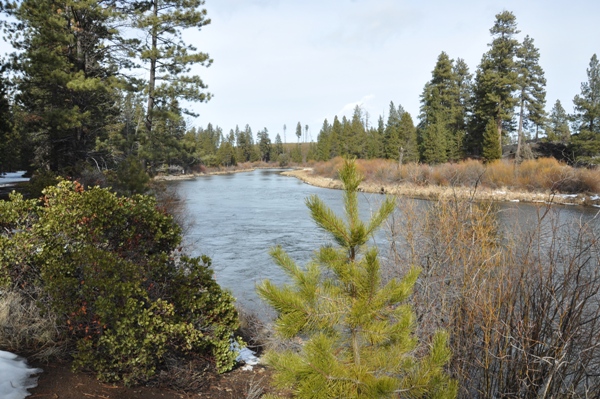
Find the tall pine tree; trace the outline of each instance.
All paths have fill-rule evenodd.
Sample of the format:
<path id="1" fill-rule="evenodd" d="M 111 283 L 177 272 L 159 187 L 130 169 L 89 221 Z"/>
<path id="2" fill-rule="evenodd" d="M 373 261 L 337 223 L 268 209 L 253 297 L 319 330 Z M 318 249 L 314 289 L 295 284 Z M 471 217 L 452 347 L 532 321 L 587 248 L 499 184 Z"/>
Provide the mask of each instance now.
<path id="1" fill-rule="evenodd" d="M 17 52 L 12 56 L 14 67 L 17 71 L 16 86 L 18 90 L 16 104 L 22 116 L 21 129 L 29 135 L 35 146 L 35 163 L 37 167 L 71 174 L 75 173 L 87 162 L 97 165 L 100 154 L 95 153 L 96 141 L 107 136 L 107 127 L 112 124 L 117 113 L 117 84 L 118 46 L 111 47 L 111 43 L 119 42 L 118 33 L 114 27 L 119 16 L 103 4 L 92 0 L 55 2 L 48 0 L 26 0 L 8 4 L 5 11 L 15 19 L 15 23 L 7 22 L 6 29 Z"/>
<path id="2" fill-rule="evenodd" d="M 572 150 L 576 157 L 576 161 L 584 163 L 591 163 L 596 164 L 600 163 L 600 64 L 597 56 L 595 53 L 591 58 L 587 72 L 588 81 L 581 84 L 581 93 L 574 98 L 574 102 L 575 112 L 573 116 L 573 126 L 575 134 L 572 140 Z"/>
<path id="3" fill-rule="evenodd" d="M 162 125 L 176 123 L 183 119 L 183 115 L 196 115 L 184 106 L 178 106 L 178 115 L 171 105 L 175 100 L 179 104 L 208 101 L 212 95 L 206 91 L 207 87 L 199 75 L 191 74 L 192 66 L 210 66 L 212 62 L 208 54 L 198 51 L 195 46 L 183 40 L 182 33 L 187 30 L 198 30 L 210 23 L 206 10 L 202 8 L 204 0 L 142 0 L 130 2 L 129 17 L 133 20 L 132 25 L 140 34 L 136 46 L 130 46 L 148 72 L 145 90 L 147 100 L 145 124 L 148 145 L 152 147 L 166 147 L 171 142 L 168 131 L 156 129 L 157 122 Z M 171 123 L 168 119 L 174 119 Z"/>
<path id="4" fill-rule="evenodd" d="M 518 32 L 515 16 L 509 10 L 496 15 L 494 26 L 490 30 L 493 39 L 489 45 L 490 49 L 483 57 L 476 74 L 473 101 L 473 116 L 468 133 L 468 147 L 471 154 L 477 155 L 482 154 L 484 142 L 484 134 L 488 135 L 486 143 L 495 147 L 489 150 L 495 151 L 502 143 L 503 139 L 510 127 L 517 99 L 514 94 L 518 86 L 518 74 L 515 60 L 519 43 L 515 36 Z M 496 126 L 496 138 L 499 144 L 491 143 L 487 126 L 490 119 L 494 119 Z"/>
<path id="5" fill-rule="evenodd" d="M 420 156 L 422 161 L 428 163 L 440 163 L 449 160 L 454 161 L 464 158 L 464 141 L 468 120 L 470 116 L 470 108 L 472 89 L 471 75 L 468 67 L 463 59 L 451 60 L 446 53 L 442 52 L 438 58 L 436 65 L 432 73 L 432 79 L 425 85 L 421 98 L 421 106 L 417 131 Z"/>
<path id="6" fill-rule="evenodd" d="M 565 144 L 569 142 L 571 134 L 569 123 L 569 116 L 559 100 L 556 101 L 552 109 L 547 123 L 545 127 L 546 139 L 552 142 L 555 141 L 559 141 Z"/>
<path id="7" fill-rule="evenodd" d="M 539 64 L 539 51 L 534 45 L 533 40 L 527 35 L 517 52 L 517 69 L 519 74 L 517 83 L 519 91 L 518 95 L 519 111 L 518 140 L 516 156 L 516 161 L 519 161 L 521 157 L 521 150 L 523 139 L 523 128 L 530 123 L 533 124 L 536 133 L 535 138 L 538 139 L 538 129 L 544 125 L 545 115 L 546 94 L 545 89 L 546 81 L 543 70 Z"/>

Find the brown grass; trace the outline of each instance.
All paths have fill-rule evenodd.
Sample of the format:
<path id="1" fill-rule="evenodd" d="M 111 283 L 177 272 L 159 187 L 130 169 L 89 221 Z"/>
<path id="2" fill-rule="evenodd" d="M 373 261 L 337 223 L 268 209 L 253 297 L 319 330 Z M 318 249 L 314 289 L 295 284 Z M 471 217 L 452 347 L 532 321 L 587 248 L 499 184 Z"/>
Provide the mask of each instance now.
<path id="1" fill-rule="evenodd" d="M 59 339 L 60 335 L 56 315 L 40 301 L 36 301 L 30 294 L 14 290 L 7 290 L 0 293 L 0 348 L 17 353 L 31 354 L 33 359 L 44 360 L 64 354 L 65 346 Z"/>
<path id="2" fill-rule="evenodd" d="M 473 198 L 483 200 L 567 203 L 571 204 L 600 205 L 600 201 L 591 199 L 591 194 L 600 193 L 600 169 L 573 168 L 552 158 L 544 158 L 535 160 L 527 160 L 518 165 L 508 161 L 501 160 L 486 164 L 476 160 L 466 160 L 461 162 L 433 166 L 413 163 L 400 166 L 395 162 L 381 159 L 371 160 L 357 160 L 358 167 L 365 178 L 361 190 L 371 192 L 383 192 L 396 195 L 427 199 L 452 198 Z M 299 178 L 310 184 L 331 188 L 341 187 L 337 178 L 337 172 L 343 160 L 339 157 L 326 162 L 315 163 L 311 171 L 295 171 L 290 174 Z M 560 194 L 580 194 L 577 198 L 568 198 Z"/>

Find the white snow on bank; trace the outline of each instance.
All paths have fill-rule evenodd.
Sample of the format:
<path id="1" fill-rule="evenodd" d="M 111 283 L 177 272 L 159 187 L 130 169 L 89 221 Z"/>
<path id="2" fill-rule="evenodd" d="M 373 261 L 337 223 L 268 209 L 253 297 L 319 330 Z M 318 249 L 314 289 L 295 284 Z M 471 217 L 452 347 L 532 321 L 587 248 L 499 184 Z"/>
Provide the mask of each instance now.
<path id="1" fill-rule="evenodd" d="M 600 195 L 594 195 L 589 198 L 594 201 L 596 200 L 600 200 Z"/>
<path id="2" fill-rule="evenodd" d="M 0 186 L 2 186 L 12 184 L 19 182 L 29 181 L 29 177 L 23 177 L 23 175 L 27 172 L 23 171 L 18 171 L 20 172 L 14 172 L 10 173 L 0 174 Z"/>
<path id="3" fill-rule="evenodd" d="M 246 364 L 242 369 L 250 372 L 253 368 L 253 366 L 258 364 L 260 360 L 256 355 L 255 357 L 255 352 L 251 350 L 246 347 L 240 349 L 240 345 L 236 341 L 232 341 L 231 346 L 231 350 L 232 350 L 238 353 L 236 360 L 238 363 L 242 362 Z"/>
<path id="4" fill-rule="evenodd" d="M 0 350 L 0 398 L 5 399 L 22 399 L 30 395 L 26 389 L 37 387 L 37 378 L 33 375 L 42 372 L 42 369 L 34 369 L 28 367 L 24 359 L 12 353 Z"/>

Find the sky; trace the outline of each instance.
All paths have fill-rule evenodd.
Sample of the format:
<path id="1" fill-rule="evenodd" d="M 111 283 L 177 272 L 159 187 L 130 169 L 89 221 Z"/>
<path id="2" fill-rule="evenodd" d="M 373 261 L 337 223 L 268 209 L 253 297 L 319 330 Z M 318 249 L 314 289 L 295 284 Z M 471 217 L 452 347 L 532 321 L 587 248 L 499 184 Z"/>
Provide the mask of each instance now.
<path id="1" fill-rule="evenodd" d="M 491 40 L 489 29 L 494 25 L 495 15 L 505 10 L 513 12 L 520 30 L 519 40 L 529 34 L 540 52 L 540 62 L 547 79 L 547 111 L 559 99 L 568 113 L 573 111 L 572 98 L 580 92 L 581 83 L 587 80 L 586 69 L 593 54 L 600 54 L 600 0 L 572 0 L 568 2 L 555 0 L 286 0 L 206 0 L 205 7 L 212 22 L 200 31 L 184 31 L 184 40 L 210 55 L 214 62 L 210 67 L 196 67 L 193 72 L 200 75 L 213 97 L 209 102 L 191 104 L 190 108 L 201 116 L 188 120 L 189 126 L 204 127 L 209 123 L 220 126 L 226 134 L 237 125 L 243 129 L 247 123 L 255 134 L 266 127 L 272 139 L 279 133 L 286 142 L 296 142 L 295 129 L 298 122 L 304 127 L 309 125 L 308 136 L 315 141 L 325 118 L 331 123 L 335 115 L 350 117 L 355 106 L 360 105 L 369 115 L 369 124 L 376 124 L 380 115 L 387 117 L 390 101 L 402 106 L 418 122 L 419 98 L 440 53 L 444 50 L 452 59 L 463 58 L 473 75 Z"/>
<path id="2" fill-rule="evenodd" d="M 586 69 L 593 54 L 600 53 L 600 0 L 559 1 L 555 0 L 464 0 L 458 1 L 436 0 L 206 0 L 205 6 L 212 23 L 190 37 L 198 48 L 210 54 L 214 61 L 210 67 L 197 70 L 214 96 L 209 102 L 192 106 L 201 116 L 190 123 L 203 127 L 210 122 L 223 128 L 225 133 L 237 125 L 242 129 L 248 123 L 255 134 L 266 127 L 273 139 L 278 132 L 283 139 L 283 125 L 287 125 L 286 142 L 296 142 L 295 129 L 298 122 L 309 127 L 309 136 L 315 141 L 325 118 L 331 123 L 335 115 L 350 117 L 357 104 L 370 114 L 370 123 L 376 124 L 380 115 L 387 115 L 390 101 L 403 106 L 417 124 L 420 96 L 440 53 L 444 50 L 452 59 L 463 58 L 473 75 L 491 41 L 489 30 L 495 22 L 495 15 L 505 10 L 514 12 L 520 32 L 519 40 L 529 35 L 540 52 L 540 63 L 546 74 L 548 111 L 558 98 L 568 112 L 572 112 L 572 98 L 580 92 L 581 83 L 587 80 Z"/>

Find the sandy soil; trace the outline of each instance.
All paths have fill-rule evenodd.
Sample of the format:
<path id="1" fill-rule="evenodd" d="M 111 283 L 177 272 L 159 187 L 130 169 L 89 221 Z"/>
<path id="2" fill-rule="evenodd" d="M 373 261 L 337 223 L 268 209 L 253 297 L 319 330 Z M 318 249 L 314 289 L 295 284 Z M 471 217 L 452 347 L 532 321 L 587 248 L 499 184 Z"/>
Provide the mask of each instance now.
<path id="1" fill-rule="evenodd" d="M 393 185 L 365 181 L 358 187 L 362 192 L 392 194 L 392 195 L 431 200 L 453 198 L 462 199 L 487 200 L 513 202 L 548 203 L 553 203 L 571 205 L 583 205 L 600 207 L 600 196 L 591 196 L 582 194 L 570 195 L 553 194 L 549 192 L 523 192 L 504 189 L 493 190 L 488 188 L 478 187 L 477 189 L 462 187 L 420 186 L 407 183 Z M 323 188 L 342 189 L 341 181 L 317 175 L 309 168 L 283 172 L 283 175 L 295 177 L 309 184 Z"/>

